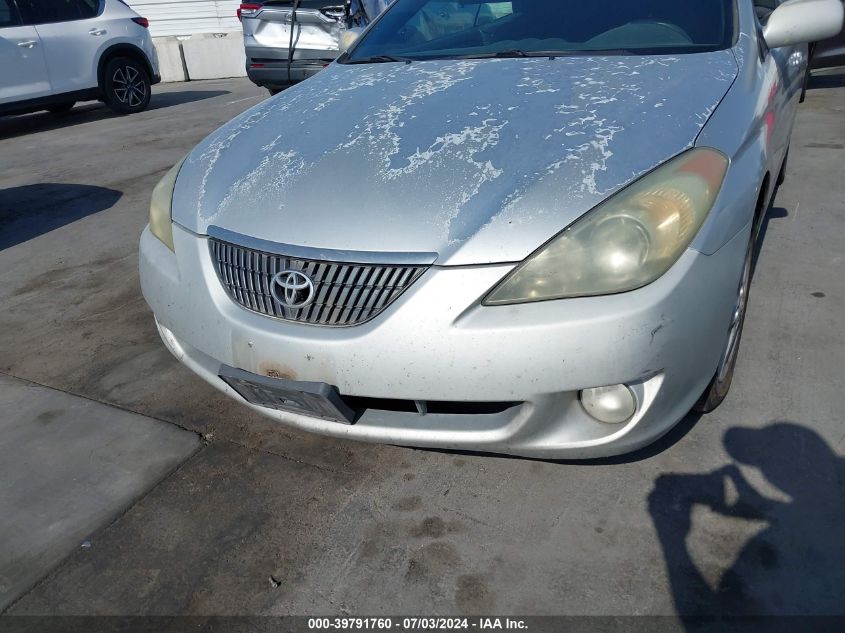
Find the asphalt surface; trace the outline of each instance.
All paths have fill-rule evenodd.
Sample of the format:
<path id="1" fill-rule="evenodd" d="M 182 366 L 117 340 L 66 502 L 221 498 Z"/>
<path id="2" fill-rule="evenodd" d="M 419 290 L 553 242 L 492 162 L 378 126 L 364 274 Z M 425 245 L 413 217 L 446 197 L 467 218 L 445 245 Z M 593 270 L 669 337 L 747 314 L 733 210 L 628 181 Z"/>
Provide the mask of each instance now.
<path id="1" fill-rule="evenodd" d="M 91 547 L 72 547 L 63 563 L 42 568 L 43 578 L 6 609 L 10 614 L 278 614 L 489 613 L 598 615 L 843 613 L 845 442 L 843 371 L 845 354 L 845 75 L 816 79 L 795 125 L 787 178 L 770 211 L 754 279 L 734 388 L 723 405 L 711 415 L 687 418 L 665 440 L 632 456 L 592 463 L 560 463 L 363 444 L 312 436 L 279 426 L 222 397 L 175 361 L 160 342 L 138 286 L 137 249 L 151 189 L 163 173 L 211 130 L 266 96 L 244 79 L 159 86 L 150 110 L 132 117 L 114 117 L 100 105 L 86 105 L 60 119 L 44 113 L 0 121 L 0 373 L 176 425 L 204 437 L 199 449 L 128 509 L 119 507 L 88 536 Z"/>

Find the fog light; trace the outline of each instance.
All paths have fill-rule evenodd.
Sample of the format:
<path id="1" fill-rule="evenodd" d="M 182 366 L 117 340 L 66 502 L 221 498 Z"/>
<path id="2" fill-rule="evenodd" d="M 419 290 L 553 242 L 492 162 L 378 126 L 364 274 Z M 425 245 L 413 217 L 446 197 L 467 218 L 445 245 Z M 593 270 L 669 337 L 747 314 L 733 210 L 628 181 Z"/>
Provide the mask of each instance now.
<path id="1" fill-rule="evenodd" d="M 583 407 L 589 415 L 599 421 L 614 424 L 622 423 L 632 417 L 636 410 L 636 400 L 631 390 L 623 384 L 599 387 L 582 390 L 579 395 Z"/>

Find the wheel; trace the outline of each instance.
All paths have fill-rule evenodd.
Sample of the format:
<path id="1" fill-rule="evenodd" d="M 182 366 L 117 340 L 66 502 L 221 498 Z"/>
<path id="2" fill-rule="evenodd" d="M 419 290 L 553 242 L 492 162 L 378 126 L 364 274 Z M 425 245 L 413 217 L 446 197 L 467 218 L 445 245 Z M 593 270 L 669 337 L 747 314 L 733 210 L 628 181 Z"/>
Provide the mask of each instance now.
<path id="1" fill-rule="evenodd" d="M 277 88 L 268 88 L 268 90 L 271 96 L 274 96 L 282 91 L 281 89 Z"/>
<path id="2" fill-rule="evenodd" d="M 745 317 L 747 309 L 751 278 L 754 237 L 754 229 L 752 233 L 745 258 L 737 298 L 729 327 L 727 341 L 720 360 L 717 371 L 707 388 L 694 406 L 694 410 L 703 413 L 709 413 L 721 404 L 725 398 L 730 388 L 736 364 Z"/>
<path id="3" fill-rule="evenodd" d="M 63 114 L 68 112 L 75 106 L 75 101 L 66 101 L 68 102 L 63 102 L 52 105 L 47 108 L 48 111 L 54 114 Z"/>
<path id="4" fill-rule="evenodd" d="M 109 108 L 120 114 L 128 114 L 142 111 L 148 106 L 151 95 L 151 83 L 149 75 L 143 64 L 132 58 L 120 57 L 111 60 L 105 65 L 102 89 L 104 101 Z"/>

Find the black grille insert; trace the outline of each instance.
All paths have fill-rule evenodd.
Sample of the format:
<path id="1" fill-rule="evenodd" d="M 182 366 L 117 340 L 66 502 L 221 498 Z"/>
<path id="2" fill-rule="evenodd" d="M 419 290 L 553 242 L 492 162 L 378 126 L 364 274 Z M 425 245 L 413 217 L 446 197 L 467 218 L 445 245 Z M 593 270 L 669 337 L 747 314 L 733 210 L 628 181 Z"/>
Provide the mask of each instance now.
<path id="1" fill-rule="evenodd" d="M 424 273 L 429 265 L 404 265 L 331 262 L 298 258 L 251 249 L 215 239 L 209 239 L 210 250 L 219 279 L 230 297 L 247 309 L 272 317 L 302 323 L 330 326 L 353 326 L 372 319 L 381 312 Z M 275 274 L 287 270 L 294 270 L 306 274 L 313 284 L 315 293 L 313 302 L 302 308 L 292 308 L 282 304 L 272 295 L 271 286 Z"/>
<path id="2" fill-rule="evenodd" d="M 500 413 L 523 403 L 520 402 L 484 402 L 462 401 L 423 401 L 428 414 L 475 415 L 487 415 Z M 359 411 L 370 409 L 397 412 L 409 412 L 414 413 L 418 412 L 417 403 L 413 400 L 373 398 L 350 396 L 340 396 L 349 407 Z"/>

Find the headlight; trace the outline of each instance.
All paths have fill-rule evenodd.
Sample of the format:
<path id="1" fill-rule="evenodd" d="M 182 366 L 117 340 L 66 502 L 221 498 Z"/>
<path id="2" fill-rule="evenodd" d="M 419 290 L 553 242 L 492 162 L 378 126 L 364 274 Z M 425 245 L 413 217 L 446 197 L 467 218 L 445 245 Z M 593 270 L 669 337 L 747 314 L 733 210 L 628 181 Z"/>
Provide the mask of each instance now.
<path id="1" fill-rule="evenodd" d="M 154 188 L 151 199 L 149 224 L 151 232 L 171 250 L 174 251 L 172 227 L 172 198 L 177 176 L 187 156 L 169 170 Z"/>
<path id="2" fill-rule="evenodd" d="M 662 165 L 590 211 L 530 256 L 489 293 L 483 303 L 487 305 L 495 305 L 625 292 L 647 285 L 661 276 L 673 265 L 692 241 L 713 205 L 726 173 L 728 159 L 715 149 L 697 148 L 686 152 Z"/>

